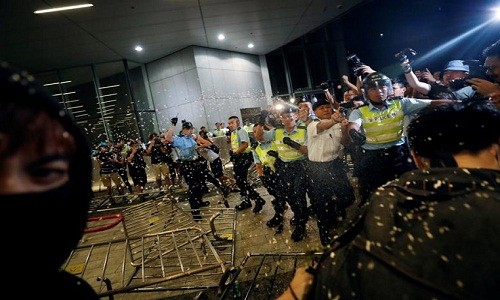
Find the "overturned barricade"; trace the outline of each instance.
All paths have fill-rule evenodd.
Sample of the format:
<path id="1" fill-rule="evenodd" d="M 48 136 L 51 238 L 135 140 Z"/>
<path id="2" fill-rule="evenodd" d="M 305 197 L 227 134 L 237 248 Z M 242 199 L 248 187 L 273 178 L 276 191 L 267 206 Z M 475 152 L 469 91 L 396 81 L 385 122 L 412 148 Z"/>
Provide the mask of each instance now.
<path id="1" fill-rule="evenodd" d="M 68 271 L 86 280 L 97 292 L 102 297 L 125 293 L 172 291 L 192 291 L 218 287 L 220 280 L 234 262 L 234 241 L 236 214 L 234 209 L 222 208 L 210 208 L 202 210 L 203 219 L 200 223 L 193 221 L 190 212 L 181 210 L 173 199 L 165 197 L 130 206 L 119 213 L 89 218 L 86 232 L 79 245 L 71 254 L 64 267 Z"/>

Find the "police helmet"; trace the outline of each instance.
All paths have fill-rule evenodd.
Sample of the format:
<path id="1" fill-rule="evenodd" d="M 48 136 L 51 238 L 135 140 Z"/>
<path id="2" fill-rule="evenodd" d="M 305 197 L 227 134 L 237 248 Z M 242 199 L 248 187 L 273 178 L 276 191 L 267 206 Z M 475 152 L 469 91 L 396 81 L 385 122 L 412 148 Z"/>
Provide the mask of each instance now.
<path id="1" fill-rule="evenodd" d="M 390 78 L 383 74 L 378 72 L 373 72 L 375 73 L 371 73 L 364 78 L 362 84 L 363 90 L 364 88 L 365 98 L 368 99 L 367 93 L 370 88 L 378 88 L 382 86 L 386 86 L 388 90 L 388 95 L 392 95 L 393 94 L 393 90 L 391 80 Z"/>

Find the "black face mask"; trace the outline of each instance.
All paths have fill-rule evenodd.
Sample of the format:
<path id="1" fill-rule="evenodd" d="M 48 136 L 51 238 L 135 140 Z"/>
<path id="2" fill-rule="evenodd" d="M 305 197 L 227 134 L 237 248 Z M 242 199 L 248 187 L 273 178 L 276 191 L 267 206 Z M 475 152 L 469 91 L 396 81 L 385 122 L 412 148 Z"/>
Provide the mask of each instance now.
<path id="1" fill-rule="evenodd" d="M 0 219 L 0 225 L 3 231 L 2 238 L 6 246 L 1 249 L 4 262 L 12 269 L 7 269 L 11 273 L 29 274 L 33 272 L 41 275 L 52 271 L 56 272 L 78 242 L 82 235 L 83 226 L 81 215 L 81 206 L 78 195 L 74 195 L 73 185 L 70 181 L 52 190 L 36 193 L 6 194 L 0 194 L 0 210 L 3 215 Z M 12 259 L 13 255 L 18 258 Z"/>

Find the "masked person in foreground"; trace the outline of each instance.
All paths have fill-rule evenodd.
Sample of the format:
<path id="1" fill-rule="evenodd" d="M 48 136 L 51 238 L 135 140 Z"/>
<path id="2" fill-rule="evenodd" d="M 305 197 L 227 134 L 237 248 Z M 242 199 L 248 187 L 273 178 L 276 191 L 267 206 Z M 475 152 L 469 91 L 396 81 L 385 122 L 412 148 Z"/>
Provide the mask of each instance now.
<path id="1" fill-rule="evenodd" d="M 316 269 L 298 269 L 289 287 L 279 299 L 304 299 L 485 299 L 498 298 L 500 293 L 497 286 L 500 281 L 500 242 L 497 235 L 500 230 L 500 130 L 500 112 L 488 103 L 482 101 L 469 104 L 439 106 L 413 120 L 408 130 L 410 145 L 418 170 L 410 171 L 376 190 L 365 207 L 367 212 L 338 240 L 332 251 L 324 254 Z"/>
<path id="2" fill-rule="evenodd" d="M 40 298 L 59 299 L 97 299 L 95 292 L 85 281 L 60 269 L 62 265 L 82 237 L 86 222 L 91 194 L 91 176 L 92 172 L 90 148 L 84 135 L 56 101 L 37 84 L 29 74 L 12 69 L 5 63 L 0 65 L 0 200 L 1 210 L 5 216 L 1 220 L 1 235 L 4 242 L 1 252 L 3 259 L 3 267 L 7 274 L 4 278 L 4 285 L 19 298 L 28 299 Z"/>

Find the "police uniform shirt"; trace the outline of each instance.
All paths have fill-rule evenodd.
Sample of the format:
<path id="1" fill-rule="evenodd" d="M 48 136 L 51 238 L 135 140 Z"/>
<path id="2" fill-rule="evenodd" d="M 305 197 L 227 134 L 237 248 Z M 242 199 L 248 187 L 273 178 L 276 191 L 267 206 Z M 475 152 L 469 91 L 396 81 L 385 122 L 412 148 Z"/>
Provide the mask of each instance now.
<path id="1" fill-rule="evenodd" d="M 265 142 L 276 140 L 275 136 L 276 134 L 276 128 L 274 128 L 268 131 L 265 131 L 263 137 Z M 297 133 L 299 125 L 297 124 L 296 124 L 291 132 L 288 132 L 285 128 L 281 127 L 283 130 L 283 135 L 286 137 L 294 134 Z M 284 162 L 289 162 L 292 161 L 285 158 L 284 158 L 280 155 L 280 159 Z M 307 134 L 307 132 L 305 136 L 305 141 L 303 145 L 307 146 L 308 141 Z"/>
<path id="2" fill-rule="evenodd" d="M 405 116 L 409 115 L 413 115 L 421 110 L 426 107 L 429 106 L 432 100 L 409 98 L 401 98 L 399 100 L 401 104 L 402 110 Z M 401 138 L 395 141 L 387 143 L 373 144 L 367 142 L 361 147 L 367 150 L 374 150 L 385 149 L 389 148 L 393 146 L 401 145 L 405 143 L 405 139 L 403 135 Z M 361 112 L 359 108 L 353 110 L 349 116 L 349 122 L 353 122 L 361 126 L 362 126 L 362 117 Z M 389 106 L 395 102 L 389 98 L 386 105 L 380 109 L 376 107 L 370 102 L 368 100 L 368 106 L 370 111 L 374 112 L 387 110 Z"/>
<path id="3" fill-rule="evenodd" d="M 259 147 L 260 146 L 262 150 L 266 150 L 272 147 L 272 142 L 266 142 L 262 143 L 259 143 Z M 254 150 L 252 150 L 253 157 L 254 163 L 258 164 L 262 163 L 256 151 Z"/>
<path id="4" fill-rule="evenodd" d="M 222 129 L 215 129 L 213 132 L 213 136 L 216 137 L 224 136 L 225 135 L 225 131 Z"/>
<path id="5" fill-rule="evenodd" d="M 342 151 L 343 147 L 341 143 L 342 133 L 340 124 L 336 124 L 326 130 L 319 133 L 317 131 L 317 126 L 319 123 L 319 121 L 313 121 L 308 125 L 307 130 L 307 137 L 308 157 L 310 161 L 317 162 L 326 162 L 331 161 L 337 158 L 342 155 Z"/>
<path id="6" fill-rule="evenodd" d="M 174 137 L 173 135 L 173 140 L 172 145 L 176 148 L 178 149 L 178 157 L 180 160 L 184 160 L 191 161 L 196 160 L 198 157 L 198 152 L 196 151 L 197 145 L 196 141 L 190 136 L 180 135 L 175 135 Z"/>
<path id="7" fill-rule="evenodd" d="M 248 147 L 250 147 L 250 139 L 247 131 L 241 127 L 236 130 L 236 135 L 237 133 L 239 145 L 241 145 L 242 142 L 244 142 L 248 143 Z"/>

